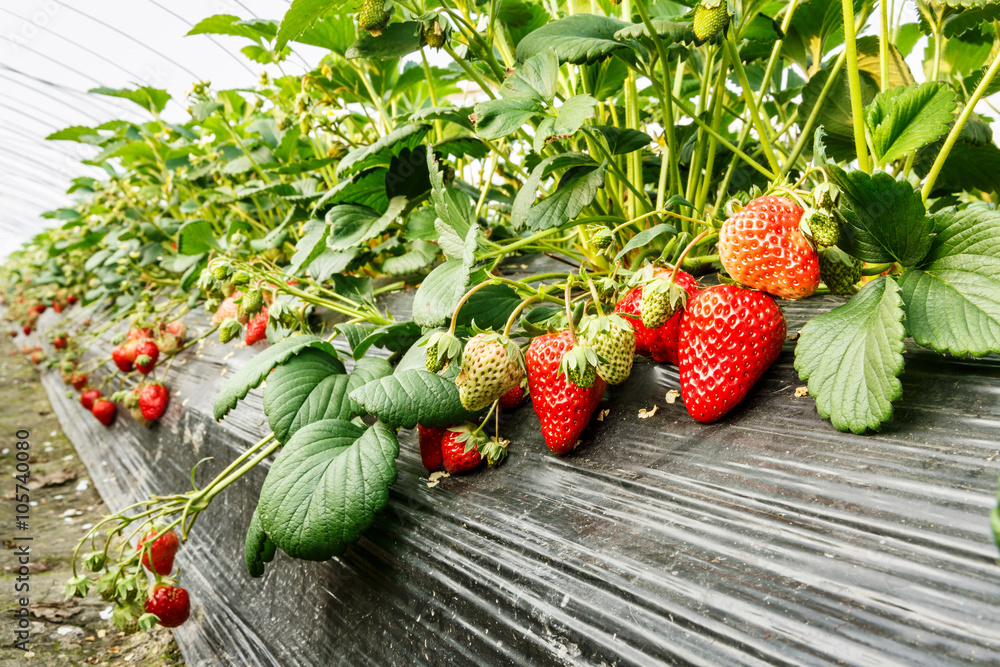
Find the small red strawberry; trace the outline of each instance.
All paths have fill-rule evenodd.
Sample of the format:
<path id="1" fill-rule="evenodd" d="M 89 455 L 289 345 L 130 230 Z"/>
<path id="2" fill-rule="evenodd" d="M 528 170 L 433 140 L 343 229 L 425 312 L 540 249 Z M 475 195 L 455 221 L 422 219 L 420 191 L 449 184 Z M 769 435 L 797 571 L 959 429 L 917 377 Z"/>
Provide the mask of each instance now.
<path id="1" fill-rule="evenodd" d="M 70 382 L 73 388 L 79 391 L 86 387 L 88 383 L 88 375 L 84 373 L 75 373 L 71 375 Z"/>
<path id="2" fill-rule="evenodd" d="M 66 297 L 67 304 L 72 305 L 76 303 L 78 299 L 75 295 L 71 294 Z"/>
<path id="3" fill-rule="evenodd" d="M 88 389 L 81 394 L 80 401 L 83 407 L 88 410 L 92 410 L 95 401 L 101 397 L 101 392 L 96 389 Z"/>
<path id="4" fill-rule="evenodd" d="M 133 370 L 136 357 L 136 345 L 132 342 L 127 342 L 119 345 L 112 349 L 112 360 L 120 371 L 125 372 L 129 372 Z"/>
<path id="5" fill-rule="evenodd" d="M 744 208 L 725 221 L 719 233 L 718 250 L 720 261 L 732 278 L 742 284 L 787 299 L 804 298 L 814 293 L 820 283 L 820 270 L 817 252 L 800 230 L 800 221 L 804 211 L 793 201 L 784 197 L 767 196 L 754 199 Z"/>
<path id="6" fill-rule="evenodd" d="M 62 313 L 63 309 L 64 309 L 63 304 L 59 301 L 54 301 L 52 305 L 54 312 L 58 313 Z"/>
<path id="7" fill-rule="evenodd" d="M 158 382 L 153 382 L 142 387 L 139 393 L 138 404 L 143 418 L 150 421 L 154 421 L 160 418 L 164 414 L 169 398 L 169 393 L 166 387 L 162 384 Z"/>
<path id="8" fill-rule="evenodd" d="M 64 336 L 56 336 L 53 340 L 52 344 L 55 349 L 65 349 L 68 345 L 68 339 Z"/>
<path id="9" fill-rule="evenodd" d="M 447 429 L 441 440 L 441 449 L 443 465 L 448 474 L 459 474 L 473 470 L 482 464 L 482 456 L 478 448 L 479 439 L 472 435 L 474 426 L 466 425 Z"/>
<path id="10" fill-rule="evenodd" d="M 29 313 L 36 315 L 41 315 L 46 309 L 46 304 L 37 304 L 29 308 Z"/>
<path id="11" fill-rule="evenodd" d="M 575 385 L 564 375 L 560 374 L 559 369 L 562 358 L 574 346 L 569 330 L 559 333 L 550 333 L 537 337 L 531 342 L 526 356 L 529 390 L 533 406 L 539 418 L 546 443 L 553 452 L 560 455 L 570 452 L 576 445 L 581 434 L 586 427 L 603 394 L 606 384 L 604 380 L 598 377 L 591 388 L 583 389 Z"/>
<path id="12" fill-rule="evenodd" d="M 629 291 L 615 307 L 615 312 L 632 316 L 627 318 L 634 328 L 636 336 L 636 353 L 650 355 L 657 362 L 667 362 L 675 364 L 678 362 L 678 341 L 682 312 L 675 312 L 660 328 L 648 329 L 642 322 L 641 315 L 642 308 L 643 286 L 640 285 Z M 686 290 L 690 298 L 697 294 L 699 287 L 695 278 L 684 271 L 678 271 L 675 282 Z M 669 277 L 672 270 L 658 267 L 653 273 L 654 277 Z"/>
<path id="13" fill-rule="evenodd" d="M 499 409 L 507 411 L 515 409 L 523 405 L 528 400 L 527 382 L 525 378 L 520 383 L 501 396 L 499 400 Z"/>
<path id="14" fill-rule="evenodd" d="M 176 533 L 172 531 L 160 535 L 155 527 L 146 533 L 139 541 L 136 550 L 143 552 L 141 560 L 144 567 L 161 575 L 169 575 L 173 570 L 174 559 L 180 544 Z M 148 548 L 143 548 L 149 543 Z"/>
<path id="15" fill-rule="evenodd" d="M 266 339 L 266 332 L 268 321 L 268 307 L 264 306 L 259 313 L 249 320 L 246 325 L 245 336 L 245 344 L 249 346 Z"/>
<path id="16" fill-rule="evenodd" d="M 138 341 L 153 338 L 152 330 L 148 328 L 132 328 L 127 332 L 126 341 Z"/>
<path id="17" fill-rule="evenodd" d="M 23 332 L 26 336 L 31 334 L 33 329 L 31 325 L 24 325 L 22 329 Z"/>
<path id="18" fill-rule="evenodd" d="M 91 411 L 100 423 L 107 427 L 111 425 L 114 421 L 117 413 L 117 408 L 115 403 L 105 399 L 96 399 L 92 406 Z"/>
<path id="19" fill-rule="evenodd" d="M 739 403 L 781 352 L 786 333 L 784 314 L 771 297 L 764 293 L 731 285 L 718 285 L 703 290 L 689 302 L 682 323 L 679 369 L 683 400 L 690 415 L 699 422 L 708 423 L 716 421 Z"/>
<path id="20" fill-rule="evenodd" d="M 159 357 L 159 348 L 153 340 L 148 339 L 138 341 L 135 350 L 136 354 L 135 361 L 135 366 L 144 375 L 149 374 L 154 368 Z"/>
<path id="21" fill-rule="evenodd" d="M 434 472 L 443 469 L 442 439 L 447 431 L 445 427 L 431 428 L 418 424 L 418 435 L 421 458 L 423 465 L 428 472 Z"/>
<path id="22" fill-rule="evenodd" d="M 145 612 L 157 615 L 161 626 L 169 628 L 178 627 L 186 621 L 190 614 L 190 602 L 188 592 L 183 588 L 175 586 L 161 584 L 154 587 L 145 604 Z"/>

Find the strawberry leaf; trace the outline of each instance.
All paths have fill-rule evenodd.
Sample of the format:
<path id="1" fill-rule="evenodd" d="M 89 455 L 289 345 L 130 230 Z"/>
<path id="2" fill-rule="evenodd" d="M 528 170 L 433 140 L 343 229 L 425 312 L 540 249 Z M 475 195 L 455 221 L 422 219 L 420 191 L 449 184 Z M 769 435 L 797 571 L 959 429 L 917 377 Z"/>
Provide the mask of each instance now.
<path id="1" fill-rule="evenodd" d="M 321 562 L 340 554 L 373 523 L 375 515 L 388 502 L 388 489 L 397 476 L 395 459 L 400 449 L 393 429 L 380 422 L 367 429 L 343 420 L 327 419 L 305 426 L 292 437 L 275 460 L 262 487 L 257 511 L 262 528 L 274 543 L 292 557 Z"/>
<path id="2" fill-rule="evenodd" d="M 588 14 L 579 14 L 551 22 L 531 32 L 518 43 L 516 50 L 516 58 L 518 62 L 523 62 L 536 55 L 553 49 L 561 63 L 570 62 L 576 64 L 599 61 L 617 50 L 630 49 L 631 45 L 626 42 L 616 40 L 615 33 L 624 28 L 629 27 L 630 23 L 614 18 Z"/>
<path id="3" fill-rule="evenodd" d="M 903 300 L 906 306 L 908 330 L 918 344 L 951 354 L 980 356 L 1000 351 L 1000 213 L 980 208 L 971 208 L 963 211 L 948 210 L 935 216 L 936 235 L 929 253 L 920 267 L 907 269 L 900 281 Z"/>
<path id="4" fill-rule="evenodd" d="M 348 398 L 348 376 L 344 374 L 344 367 L 340 360 L 321 350 L 307 349 L 277 368 L 270 374 L 263 395 L 263 407 L 270 427 L 279 442 L 284 443 L 300 428 L 310 423 L 324 419 L 336 419 L 349 420 L 351 416 L 351 404 Z"/>
<path id="5" fill-rule="evenodd" d="M 362 409 L 393 427 L 414 428 L 418 422 L 427 427 L 442 427 L 451 426 L 473 417 L 477 413 L 470 413 L 461 404 L 457 387 L 453 380 L 422 370 L 413 369 L 400 371 L 364 385 L 352 392 L 349 397 Z"/>
<path id="6" fill-rule="evenodd" d="M 462 259 L 450 259 L 433 269 L 423 281 L 415 294 L 412 314 L 413 320 L 422 327 L 434 327 L 443 325 L 449 319 L 465 292 L 469 281 L 470 268 Z"/>
<path id="7" fill-rule="evenodd" d="M 956 103 L 954 94 L 945 83 L 925 82 L 904 87 L 902 86 L 880 92 L 866 111 L 865 122 L 871 138 L 872 148 L 878 164 L 884 164 L 911 155 L 918 149 L 936 140 L 948 131 L 949 123 L 953 120 Z"/>
<path id="8" fill-rule="evenodd" d="M 337 353 L 331 344 L 314 335 L 307 334 L 287 338 L 261 352 L 239 369 L 220 391 L 214 404 L 214 415 L 217 420 L 223 419 L 250 390 L 258 386 L 273 369 L 308 348 L 313 347 L 326 352 L 333 358 L 337 360 Z M 341 364 L 341 373 L 346 372 Z"/>
<path id="9" fill-rule="evenodd" d="M 265 564 L 272 561 L 276 551 L 276 546 L 263 530 L 256 510 L 247 529 L 244 554 L 247 571 L 250 576 L 256 578 L 263 576 L 265 569 Z"/>
<path id="10" fill-rule="evenodd" d="M 802 380 L 808 380 L 809 393 L 815 397 L 819 415 L 830 420 L 838 430 L 860 433 L 875 429 L 893 417 L 892 402 L 901 396 L 902 388 L 898 378 L 904 367 L 903 355 L 905 332 L 903 324 L 903 309 L 898 287 L 891 277 L 883 277 L 869 283 L 849 302 L 808 322 L 802 330 L 796 349 L 795 367 Z"/>

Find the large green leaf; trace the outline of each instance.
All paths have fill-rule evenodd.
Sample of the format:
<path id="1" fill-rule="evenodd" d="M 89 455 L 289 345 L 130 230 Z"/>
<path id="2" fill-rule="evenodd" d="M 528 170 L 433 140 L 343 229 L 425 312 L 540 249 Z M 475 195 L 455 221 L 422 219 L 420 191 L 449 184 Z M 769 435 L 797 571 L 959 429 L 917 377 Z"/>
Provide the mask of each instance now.
<path id="1" fill-rule="evenodd" d="M 562 105 L 555 110 L 556 116 L 548 116 L 539 123 L 534 138 L 534 148 L 537 153 L 541 152 L 550 139 L 556 139 L 572 135 L 578 131 L 585 121 L 596 116 L 597 100 L 589 95 L 583 94 L 571 97 Z"/>
<path id="2" fill-rule="evenodd" d="M 472 295 L 459 312 L 458 321 L 458 326 L 470 326 L 474 323 L 481 329 L 501 330 L 512 312 L 522 301 L 514 289 L 508 285 L 502 284 L 495 284 L 480 289 Z"/>
<path id="3" fill-rule="evenodd" d="M 531 97 L 509 97 L 497 99 L 487 100 L 475 105 L 475 124 L 477 133 L 482 139 L 491 140 L 502 138 L 514 133 L 536 116 L 544 112 L 544 108 L 538 99 Z"/>
<path id="4" fill-rule="evenodd" d="M 946 84 L 938 82 L 926 82 L 922 84 L 899 87 L 879 93 L 866 111 L 865 120 L 874 154 L 879 165 L 909 156 L 918 149 L 936 140 L 948 131 L 949 125 L 953 120 L 956 107 L 955 95 Z"/>
<path id="5" fill-rule="evenodd" d="M 401 58 L 409 54 L 420 50 L 423 45 L 422 34 L 422 23 L 418 21 L 394 22 L 385 28 L 379 37 L 374 37 L 366 33 L 347 49 L 345 55 L 349 59 L 364 58 L 378 60 L 388 60 Z"/>
<path id="6" fill-rule="evenodd" d="M 948 210 L 934 217 L 936 234 L 931 250 L 919 268 L 910 268 L 903 274 L 900 283 L 907 316 L 906 323 L 909 332 L 918 344 L 960 356 L 969 354 L 977 356 L 1000 352 L 1000 212 L 977 207 L 962 211 Z"/>
<path id="7" fill-rule="evenodd" d="M 449 259 L 430 272 L 418 289 L 414 297 L 412 317 L 417 324 L 423 327 L 431 327 L 440 326 L 447 322 L 464 294 L 469 281 L 470 267 L 461 259 Z"/>
<path id="8" fill-rule="evenodd" d="M 932 195 L 936 196 L 947 192 L 982 190 L 989 193 L 1000 189 L 1000 149 L 990 140 L 985 143 L 976 143 L 960 137 L 949 153 L 934 185 Z M 922 178 L 926 177 L 944 142 L 940 141 L 921 151 L 913 165 L 914 172 Z"/>
<path id="9" fill-rule="evenodd" d="M 307 560 L 322 561 L 340 554 L 372 524 L 375 516 L 388 502 L 388 487 L 396 480 L 395 458 L 398 454 L 398 442 L 392 429 L 378 422 L 366 430 L 350 422 L 339 420 L 322 420 L 300 429 L 289 441 L 274 462 L 262 487 L 258 509 L 261 526 L 275 544 L 290 556 Z"/>
<path id="10" fill-rule="evenodd" d="M 385 259 L 382 265 L 382 271 L 388 275 L 403 275 L 419 271 L 430 265 L 438 256 L 439 250 L 438 245 L 420 239 L 407 242 L 407 249 L 404 253 Z"/>
<path id="11" fill-rule="evenodd" d="M 306 349 L 275 369 L 269 376 L 263 395 L 263 407 L 270 427 L 278 441 L 284 443 L 298 430 L 307 424 L 324 419 L 336 419 L 349 420 L 351 416 L 351 405 L 348 399 L 348 379 L 340 360 L 319 349 Z"/>
<path id="12" fill-rule="evenodd" d="M 349 5 L 345 0 L 293 0 L 289 9 L 285 14 L 280 24 L 276 39 L 275 50 L 283 49 L 289 41 L 295 40 L 306 30 L 319 20 L 329 13 L 343 9 Z"/>
<path id="13" fill-rule="evenodd" d="M 463 407 L 459 398 L 458 389 L 453 380 L 422 370 L 402 370 L 364 385 L 352 392 L 350 396 L 364 411 L 374 415 L 381 421 L 395 427 L 413 428 L 417 423 L 429 427 L 442 427 L 455 425 L 474 416 Z"/>
<path id="14" fill-rule="evenodd" d="M 592 203 L 598 191 L 604 184 L 604 177 L 607 167 L 607 159 L 598 167 L 577 167 L 566 172 L 555 191 L 543 200 L 531 207 L 527 217 L 528 227 L 534 231 L 540 231 L 560 226 L 578 217 L 584 209 Z"/>
<path id="15" fill-rule="evenodd" d="M 818 104 L 819 106 L 816 123 L 823 128 L 827 136 L 827 149 L 832 158 L 839 160 L 850 160 L 856 158 L 853 137 L 853 119 L 851 109 L 848 77 L 841 71 L 820 105 L 820 94 L 832 73 L 829 68 L 815 73 L 802 90 L 802 100 L 798 110 L 798 123 L 801 128 Z M 863 104 L 868 106 L 878 92 L 878 86 L 868 74 L 862 73 L 859 78 L 861 86 Z"/>
<path id="16" fill-rule="evenodd" d="M 171 98 L 170 94 L 165 90 L 143 86 L 133 89 L 114 89 L 103 87 L 89 89 L 88 93 L 121 98 L 131 101 L 149 111 L 157 114 L 163 111 L 167 103 Z"/>
<path id="17" fill-rule="evenodd" d="M 627 43 L 617 40 L 615 36 L 616 32 L 633 24 L 613 18 L 588 14 L 578 14 L 551 22 L 533 31 L 521 40 L 516 49 L 517 62 L 523 62 L 540 53 L 553 49 L 556 53 L 561 63 L 570 62 L 576 64 L 598 61 L 616 51 L 631 48 Z"/>
<path id="18" fill-rule="evenodd" d="M 676 234 L 676 229 L 672 226 L 667 224 L 661 223 L 640 232 L 634 235 L 615 257 L 616 262 L 623 258 L 629 252 L 639 247 L 648 245 L 659 236 L 667 233 L 672 234 Z"/>
<path id="19" fill-rule="evenodd" d="M 903 356 L 905 332 L 902 322 L 904 314 L 898 286 L 891 277 L 881 277 L 869 283 L 846 304 L 810 320 L 802 330 L 796 349 L 795 367 L 802 380 L 808 380 L 809 394 L 815 397 L 818 412 L 840 430 L 862 433 L 879 428 L 882 423 L 891 420 L 893 412 L 891 404 L 902 395 L 902 387 L 898 377 L 904 366 Z"/>
<path id="20" fill-rule="evenodd" d="M 303 233 L 296 245 L 296 250 L 291 259 L 286 273 L 295 275 L 308 266 L 327 249 L 325 241 L 329 232 L 329 226 L 324 222 L 316 219 L 306 221 L 303 226 Z"/>
<path id="21" fill-rule="evenodd" d="M 308 348 L 316 348 L 329 354 L 332 358 L 337 359 L 337 353 L 331 344 L 312 333 L 289 337 L 265 349 L 240 368 L 224 385 L 217 396 L 214 407 L 214 415 L 217 420 L 223 419 L 250 390 L 258 386 L 274 368 Z M 342 365 L 340 373 L 345 372 Z"/>
<path id="22" fill-rule="evenodd" d="M 259 19 L 247 20 L 242 20 L 237 16 L 220 14 L 204 18 L 190 30 L 186 35 L 213 34 L 245 37 L 260 44 L 262 40 L 273 40 L 277 32 L 278 25 L 276 21 Z"/>
<path id="23" fill-rule="evenodd" d="M 393 223 L 406 206 L 406 199 L 402 197 L 394 197 L 389 203 L 388 210 L 381 216 L 375 211 L 366 207 L 353 205 L 336 205 L 327 212 L 326 219 L 330 227 L 327 244 L 330 249 L 339 250 L 346 250 L 380 235 Z"/>
<path id="24" fill-rule="evenodd" d="M 679 22 L 661 19 L 652 19 L 651 24 L 658 35 L 668 43 L 673 42 L 679 43 L 683 42 L 696 43 L 696 40 L 691 23 L 683 21 Z M 650 38 L 650 32 L 644 22 L 638 22 L 619 29 L 614 35 L 617 40 L 624 41 L 631 39 Z"/>
<path id="25" fill-rule="evenodd" d="M 194 220 L 186 223 L 179 231 L 177 245 L 178 253 L 185 255 L 196 255 L 221 249 L 219 244 L 215 237 L 211 223 L 206 220 Z"/>
<path id="26" fill-rule="evenodd" d="M 597 163 L 588 155 L 584 153 L 564 153 L 546 158 L 537 164 L 523 184 L 515 198 L 511 213 L 511 223 L 515 229 L 521 229 L 528 221 L 532 206 L 535 202 L 542 179 L 547 177 L 555 171 L 575 167 L 598 167 Z"/>
<path id="27" fill-rule="evenodd" d="M 548 49 L 528 59 L 517 68 L 514 73 L 506 78 L 500 89 L 503 98 L 514 97 L 530 98 L 543 101 L 547 104 L 551 104 L 557 91 L 559 60 L 554 50 Z"/>
<path id="28" fill-rule="evenodd" d="M 391 163 L 391 157 L 398 154 L 405 148 L 412 150 L 419 146 L 431 126 L 411 123 L 401 126 L 367 146 L 361 146 L 351 151 L 341 159 L 336 171 L 338 178 L 377 166 L 389 167 Z"/>
<path id="29" fill-rule="evenodd" d="M 623 155 L 646 147 L 654 141 L 648 134 L 637 130 L 606 125 L 600 126 L 588 126 L 583 129 L 592 136 L 601 137 L 612 155 Z"/>

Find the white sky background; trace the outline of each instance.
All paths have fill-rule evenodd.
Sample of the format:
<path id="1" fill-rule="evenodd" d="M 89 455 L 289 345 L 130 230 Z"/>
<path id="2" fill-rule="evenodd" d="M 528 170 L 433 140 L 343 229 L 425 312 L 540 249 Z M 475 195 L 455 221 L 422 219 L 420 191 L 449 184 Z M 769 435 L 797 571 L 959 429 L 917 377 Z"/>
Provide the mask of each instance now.
<path id="1" fill-rule="evenodd" d="M 127 100 L 85 94 L 88 89 L 100 86 L 119 88 L 143 85 L 166 89 L 175 97 L 163 113 L 166 120 L 184 120 L 185 95 L 195 80 L 209 80 L 216 89 L 255 85 L 262 67 L 238 53 L 248 40 L 224 36 L 184 36 L 196 22 L 212 14 L 232 14 L 240 17 L 280 19 L 290 4 L 289 0 L 107 0 L 83 3 L 67 0 L 0 0 L 0 261 L 51 222 L 38 217 L 41 212 L 73 203 L 65 193 L 71 179 L 86 172 L 79 160 L 97 153 L 95 147 L 69 142 L 48 142 L 43 137 L 70 125 L 96 125 L 115 118 L 144 121 L 149 115 Z M 282 66 L 287 74 L 300 74 L 324 55 L 322 49 L 294 44 L 294 53 Z M 918 81 L 923 80 L 922 61 L 926 38 L 922 38 L 907 59 Z M 913 22 L 916 17 L 911 3 L 907 3 L 902 23 Z M 444 66 L 447 57 L 431 53 Z M 990 109 L 981 103 L 980 111 L 992 116 Z M 104 172 L 94 169 L 91 174 L 100 177 Z"/>

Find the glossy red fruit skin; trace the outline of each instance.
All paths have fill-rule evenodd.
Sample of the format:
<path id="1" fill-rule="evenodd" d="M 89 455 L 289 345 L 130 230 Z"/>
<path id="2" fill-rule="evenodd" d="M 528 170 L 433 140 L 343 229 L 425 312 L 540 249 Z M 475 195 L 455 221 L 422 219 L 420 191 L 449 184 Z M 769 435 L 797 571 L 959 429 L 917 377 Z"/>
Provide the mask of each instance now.
<path id="1" fill-rule="evenodd" d="M 418 424 L 418 438 L 422 464 L 428 472 L 435 472 L 443 469 L 442 439 L 447 431 L 446 427 L 431 428 Z"/>
<path id="2" fill-rule="evenodd" d="M 69 305 L 71 305 L 75 304 L 78 300 L 76 296 L 71 294 L 67 296 L 66 300 Z"/>
<path id="3" fill-rule="evenodd" d="M 95 400 L 91 409 L 92 413 L 102 425 L 108 427 L 114 422 L 117 412 L 116 404 L 108 400 L 102 399 Z"/>
<path id="4" fill-rule="evenodd" d="M 739 403 L 780 354 L 786 335 L 786 322 L 781 310 L 768 294 L 731 285 L 718 285 L 703 290 L 687 304 L 682 324 L 680 358 L 680 377 L 683 401 L 690 415 L 699 422 L 710 423 L 719 419 Z"/>
<path id="5" fill-rule="evenodd" d="M 264 306 L 261 311 L 250 320 L 246 325 L 245 340 L 245 344 L 249 346 L 266 339 L 266 330 L 268 322 L 268 307 Z"/>
<path id="6" fill-rule="evenodd" d="M 141 559 L 144 567 L 161 575 L 169 575 L 173 570 L 174 559 L 180 544 L 177 535 L 172 531 L 160 535 L 155 528 L 147 532 L 139 541 L 137 545 L 137 551 L 142 551 L 145 544 L 152 542 L 148 550 L 144 552 Z"/>
<path id="7" fill-rule="evenodd" d="M 82 393 L 80 399 L 81 405 L 88 410 L 92 410 L 94 402 L 101 397 L 101 391 L 94 389 L 90 389 Z"/>
<path id="8" fill-rule="evenodd" d="M 506 411 L 513 410 L 523 405 L 527 399 L 527 394 L 523 385 L 519 385 L 504 393 L 499 400 L 499 409 Z"/>
<path id="9" fill-rule="evenodd" d="M 31 334 L 32 330 L 33 330 L 31 326 L 27 325 L 22 328 L 23 333 L 27 336 Z"/>
<path id="10" fill-rule="evenodd" d="M 463 432 L 450 431 L 446 429 L 441 440 L 441 446 L 443 465 L 446 471 L 453 475 L 471 471 L 480 466 L 482 462 L 482 457 L 478 449 L 474 448 L 467 452 L 465 450 L 467 443 L 457 441 Z"/>
<path id="11" fill-rule="evenodd" d="M 133 370 L 136 356 L 136 345 L 131 342 L 125 342 L 112 349 L 112 360 L 120 371 L 125 372 L 129 372 Z"/>
<path id="12" fill-rule="evenodd" d="M 743 209 L 725 221 L 719 233 L 718 249 L 720 261 L 731 277 L 743 285 L 764 291 L 781 298 L 796 299 L 807 297 L 814 293 L 820 282 L 818 253 L 798 228 L 804 210 L 788 198 L 768 196 L 755 198 Z"/>
<path id="13" fill-rule="evenodd" d="M 159 383 L 152 383 L 142 387 L 139 393 L 139 405 L 143 418 L 150 421 L 158 420 L 165 412 L 169 399 L 169 392 L 165 386 Z"/>
<path id="14" fill-rule="evenodd" d="M 573 346 L 569 331 L 559 333 L 550 333 L 535 338 L 530 344 L 526 357 L 529 390 L 533 407 L 540 420 L 543 436 L 548 447 L 556 454 L 562 455 L 572 451 L 587 425 L 603 394 L 607 383 L 598 377 L 590 389 L 579 388 L 558 372 L 561 359 Z"/>
<path id="15" fill-rule="evenodd" d="M 160 625 L 169 628 L 177 627 L 184 623 L 190 616 L 190 599 L 187 591 L 183 588 L 161 584 L 156 586 L 150 594 L 145 605 L 145 611 L 156 615 L 160 620 Z"/>
<path id="16" fill-rule="evenodd" d="M 675 313 L 662 326 L 655 329 L 649 329 L 642 323 L 641 314 L 643 287 L 640 285 L 627 292 L 615 307 L 615 312 L 633 316 L 627 318 L 636 332 L 636 352 L 640 354 L 648 354 L 658 363 L 666 362 L 678 364 L 678 347 L 682 312 Z M 679 270 L 675 282 L 688 292 L 690 298 L 697 294 L 699 287 L 696 278 L 685 272 Z M 658 269 L 653 273 L 658 277 L 668 277 L 672 271 L 668 269 Z"/>
<path id="17" fill-rule="evenodd" d="M 79 391 L 86 387 L 89 379 L 87 374 L 79 374 L 73 373 L 69 381 L 75 390 Z"/>
<path id="18" fill-rule="evenodd" d="M 154 369 L 159 356 L 159 349 L 155 342 L 149 339 L 145 339 L 138 342 L 135 347 L 136 359 L 144 354 L 150 358 L 150 362 L 144 365 L 136 364 L 136 368 L 144 375 L 149 373 Z"/>
<path id="19" fill-rule="evenodd" d="M 63 337 L 58 337 L 53 340 L 53 347 L 56 349 L 64 349 L 68 346 L 68 341 Z"/>

